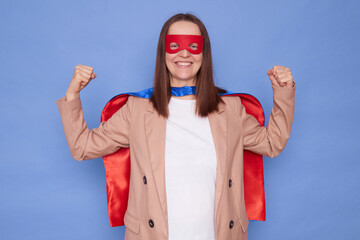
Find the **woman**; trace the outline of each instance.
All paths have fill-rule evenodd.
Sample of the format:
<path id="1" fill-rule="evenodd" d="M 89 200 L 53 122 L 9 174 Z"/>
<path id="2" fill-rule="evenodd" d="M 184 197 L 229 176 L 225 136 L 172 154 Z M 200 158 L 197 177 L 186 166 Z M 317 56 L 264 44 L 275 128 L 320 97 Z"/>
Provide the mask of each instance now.
<path id="1" fill-rule="evenodd" d="M 271 81 L 274 94 L 274 105 L 267 127 L 262 127 L 252 115 L 247 115 L 239 97 L 220 97 L 218 92 L 222 90 L 215 87 L 213 80 L 210 41 L 205 27 L 199 19 L 190 14 L 177 14 L 169 19 L 162 28 L 159 39 L 153 94 L 150 99 L 129 96 L 127 103 L 106 122 L 101 123 L 99 127 L 89 131 L 83 116 L 79 92 L 96 76 L 91 66 L 77 65 L 65 97 L 57 101 L 65 132 L 72 156 L 77 160 L 85 160 L 101 157 L 117 151 L 120 147 L 130 147 L 131 173 L 128 206 L 124 219 L 126 227 L 125 240 L 140 239 L 215 239 L 219 240 L 240 239 L 247 239 L 248 220 L 245 207 L 243 180 L 243 148 L 265 156 L 275 157 L 283 150 L 289 137 L 293 119 L 295 88 L 290 69 L 282 66 L 275 66 L 267 72 Z M 190 94 L 178 97 L 171 95 L 175 91 L 183 92 L 196 85 L 196 95 Z"/>

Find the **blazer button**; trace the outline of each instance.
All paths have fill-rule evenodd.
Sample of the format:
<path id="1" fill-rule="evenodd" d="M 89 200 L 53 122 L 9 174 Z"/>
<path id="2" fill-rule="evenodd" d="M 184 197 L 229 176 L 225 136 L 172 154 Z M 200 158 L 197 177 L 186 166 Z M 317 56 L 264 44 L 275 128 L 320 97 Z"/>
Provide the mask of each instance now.
<path id="1" fill-rule="evenodd" d="M 229 189 L 232 185 L 232 181 L 233 180 L 229 179 Z"/>
<path id="2" fill-rule="evenodd" d="M 145 175 L 143 178 L 144 185 L 145 184 L 147 184 L 147 180 Z"/>
<path id="3" fill-rule="evenodd" d="M 150 219 L 149 221 L 149 225 L 152 229 L 154 227 L 154 223 L 152 219 Z"/>
<path id="4" fill-rule="evenodd" d="M 234 225 L 234 223 L 232 219 L 229 224 L 229 228 L 232 229 Z"/>

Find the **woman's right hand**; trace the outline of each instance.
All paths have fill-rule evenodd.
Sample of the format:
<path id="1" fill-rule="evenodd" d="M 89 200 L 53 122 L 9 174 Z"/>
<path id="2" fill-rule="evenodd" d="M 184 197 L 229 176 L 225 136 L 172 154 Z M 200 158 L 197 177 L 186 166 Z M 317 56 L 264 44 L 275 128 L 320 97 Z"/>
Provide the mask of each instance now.
<path id="1" fill-rule="evenodd" d="M 79 96 L 80 91 L 87 86 L 92 79 L 96 78 L 96 73 L 92 73 L 94 68 L 89 66 L 83 65 L 77 65 L 75 68 L 73 76 L 69 86 L 66 93 L 65 100 L 69 101 Z"/>

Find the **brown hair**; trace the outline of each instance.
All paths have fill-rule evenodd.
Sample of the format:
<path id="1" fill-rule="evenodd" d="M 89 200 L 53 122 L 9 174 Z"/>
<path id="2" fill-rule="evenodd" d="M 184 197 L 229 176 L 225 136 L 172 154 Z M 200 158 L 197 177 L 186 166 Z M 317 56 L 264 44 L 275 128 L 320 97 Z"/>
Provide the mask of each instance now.
<path id="1" fill-rule="evenodd" d="M 223 101 L 217 92 L 227 92 L 224 90 L 216 87 L 214 83 L 212 62 L 210 41 L 209 36 L 205 27 L 201 20 L 191 14 L 184 14 L 180 13 L 173 16 L 166 21 L 161 30 L 158 43 L 156 61 L 153 93 L 150 99 L 158 114 L 167 118 L 169 114 L 168 109 L 168 104 L 172 95 L 170 81 L 170 75 L 165 63 L 165 37 L 171 24 L 178 21 L 188 21 L 197 24 L 203 37 L 203 60 L 196 77 L 196 108 L 195 110 L 198 116 L 205 117 L 212 112 L 218 110 L 218 104 Z"/>

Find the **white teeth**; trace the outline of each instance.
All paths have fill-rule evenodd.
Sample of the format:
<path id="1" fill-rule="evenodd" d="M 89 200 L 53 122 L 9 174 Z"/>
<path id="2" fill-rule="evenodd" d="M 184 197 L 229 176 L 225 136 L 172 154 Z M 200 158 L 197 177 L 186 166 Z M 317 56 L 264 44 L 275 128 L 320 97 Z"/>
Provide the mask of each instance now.
<path id="1" fill-rule="evenodd" d="M 177 62 L 178 65 L 187 66 L 191 64 L 192 63 L 186 62 L 188 63 L 182 62 Z"/>

